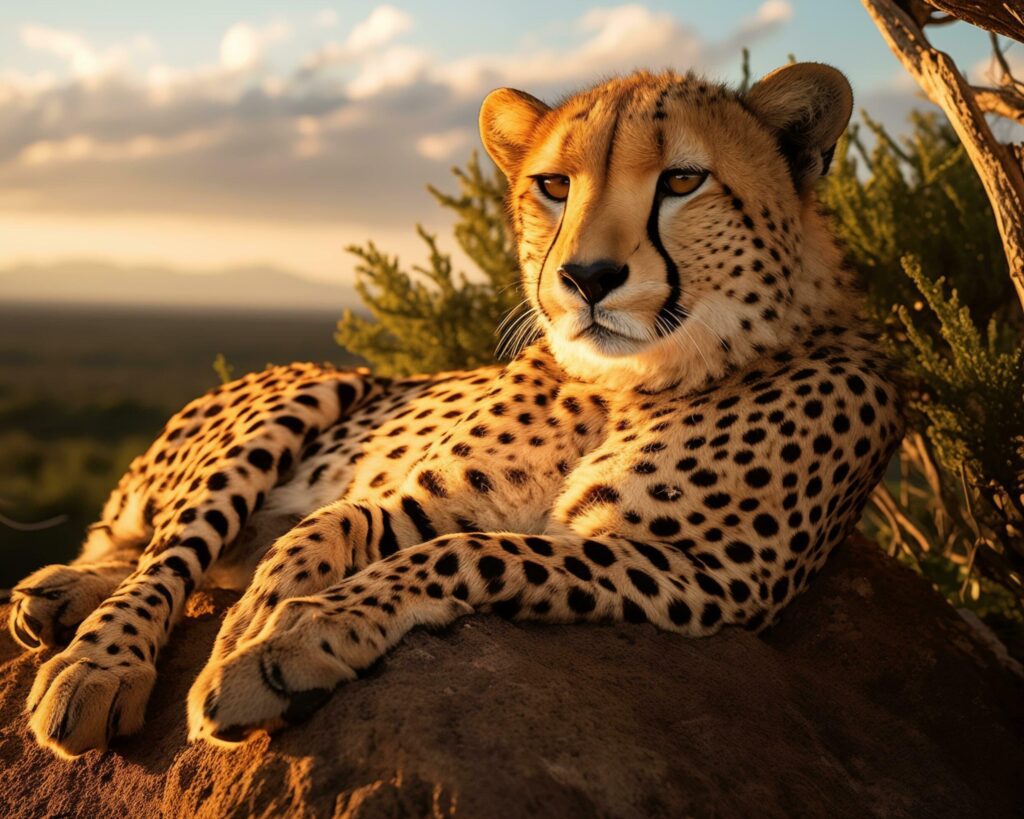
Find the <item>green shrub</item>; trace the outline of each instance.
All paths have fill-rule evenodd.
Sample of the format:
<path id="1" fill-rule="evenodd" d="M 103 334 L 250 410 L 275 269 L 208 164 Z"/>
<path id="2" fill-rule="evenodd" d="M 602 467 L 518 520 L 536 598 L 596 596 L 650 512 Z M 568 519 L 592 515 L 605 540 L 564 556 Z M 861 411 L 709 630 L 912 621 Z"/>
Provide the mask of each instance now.
<path id="1" fill-rule="evenodd" d="M 863 524 L 867 533 L 925 573 L 952 603 L 971 607 L 994 620 L 1021 620 L 1024 560 L 1022 492 L 1024 488 L 1024 319 L 1007 268 L 995 220 L 979 178 L 951 128 L 936 116 L 914 113 L 910 135 L 898 143 L 878 123 L 864 117 L 875 144 L 869 152 L 855 127 L 838 148 L 832 171 L 820 190 L 848 256 L 867 286 L 867 307 L 883 330 L 883 341 L 901 370 L 909 432 Z"/>
<path id="2" fill-rule="evenodd" d="M 495 360 L 496 329 L 519 303 L 518 278 L 514 244 L 506 223 L 504 207 L 505 179 L 496 171 L 485 173 L 474 155 L 464 169 L 453 169 L 461 191 L 453 196 L 432 188 L 428 189 L 441 206 L 455 214 L 454 236 L 461 249 L 477 268 L 477 276 L 471 279 L 463 273 L 455 274 L 450 254 L 440 251 L 436 237 L 417 227 L 428 253 L 426 265 L 412 266 L 412 274 L 404 270 L 397 256 L 390 256 L 372 243 L 348 248 L 360 259 L 357 268 L 357 290 L 372 318 L 346 311 L 338 325 L 336 339 L 343 348 L 368 360 L 381 374 L 394 375 L 477 367 Z"/>
<path id="3" fill-rule="evenodd" d="M 908 414 L 908 436 L 862 525 L 866 533 L 926 575 L 953 604 L 970 606 L 992 622 L 1020 622 L 1024 560 L 1022 501 L 1024 470 L 1024 357 L 1022 313 L 1011 284 L 994 218 L 980 181 L 951 128 L 934 115 L 914 113 L 908 138 L 898 142 L 868 116 L 864 121 L 875 142 L 869 151 L 855 126 L 841 144 L 820 192 L 852 264 L 865 282 L 868 311 L 883 330 L 883 340 L 900 371 Z M 371 244 L 351 249 L 360 257 L 358 287 L 372 318 L 346 313 L 339 326 L 337 341 L 388 374 L 472 367 L 494 360 L 498 322 L 518 305 L 513 241 L 504 218 L 504 182 L 497 172 L 485 173 L 474 156 L 465 169 L 454 169 L 461 192 L 453 197 L 431 189 L 439 203 L 456 214 L 455 238 L 483 275 L 472 278 L 453 274 L 451 258 L 437 250 L 436 238 L 418 229 L 428 248 L 428 262 L 407 274 L 396 259 Z"/>

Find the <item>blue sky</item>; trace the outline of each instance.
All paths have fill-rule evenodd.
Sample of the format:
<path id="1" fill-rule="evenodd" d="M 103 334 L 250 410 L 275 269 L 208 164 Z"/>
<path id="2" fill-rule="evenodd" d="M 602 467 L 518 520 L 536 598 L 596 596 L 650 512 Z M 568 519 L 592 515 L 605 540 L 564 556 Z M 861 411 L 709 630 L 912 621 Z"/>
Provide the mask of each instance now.
<path id="1" fill-rule="evenodd" d="M 318 279 L 350 280 L 352 262 L 339 249 L 370 237 L 406 256 L 418 252 L 411 224 L 445 227 L 423 186 L 448 181 L 448 168 L 478 146 L 474 120 L 479 101 L 489 88 L 510 83 L 548 98 L 612 72 L 639 66 L 693 68 L 729 81 L 738 78 L 741 46 L 750 47 L 755 75 L 785 63 L 788 55 L 835 64 L 850 76 L 859 106 L 897 129 L 911 107 L 924 105 L 860 5 L 853 0 L 740 0 L 614 3 L 527 0 L 493 3 L 454 0 L 414 3 L 206 0 L 168 3 L 89 0 L 4 0 L 0 7 L 0 230 L 0 266 L 83 257 L 126 263 L 156 263 L 198 271 L 252 262 L 272 263 Z M 960 23 L 934 31 L 933 39 L 975 75 L 987 62 L 986 35 Z"/>
<path id="2" fill-rule="evenodd" d="M 173 3 L 112 2 L 108 0 L 6 0 L 0 7 L 0 54 L 7 55 L 4 67 L 43 68 L 56 66 L 55 60 L 21 46 L 18 29 L 29 22 L 80 32 L 99 44 L 122 41 L 143 33 L 153 38 L 168 63 L 183 65 L 198 64 L 216 54 L 224 32 L 238 21 L 267 22 L 276 19 L 291 21 L 298 28 L 317 19 L 326 10 L 336 15 L 337 29 L 344 32 L 366 18 L 380 3 L 368 2 L 326 3 L 322 0 L 291 0 L 287 2 L 228 0 L 179 0 Z M 572 33 L 572 23 L 590 9 L 614 5 L 573 0 L 518 0 L 514 3 L 465 0 L 436 0 L 430 3 L 391 2 L 414 18 L 416 39 L 441 53 L 456 57 L 491 51 L 507 51 L 531 38 Z M 841 67 L 863 88 L 885 83 L 899 67 L 857 0 L 788 0 L 793 15 L 786 25 L 758 45 L 755 62 L 775 66 L 793 52 L 798 58 L 829 61 Z M 640 3 L 650 10 L 669 13 L 710 40 L 723 39 L 735 28 L 736 20 L 756 14 L 762 0 L 666 0 Z M 930 31 L 933 40 L 971 65 L 988 56 L 985 35 L 965 25 Z M 278 49 L 283 61 L 302 53 L 303 47 L 318 42 L 315 24 Z"/>
<path id="3" fill-rule="evenodd" d="M 230 0 L 179 0 L 173 3 L 112 2 L 108 0 L 6 0 L 0 7 L 0 54 L 7 55 L 5 67 L 45 68 L 55 62 L 20 46 L 19 26 L 32 22 L 82 33 L 99 43 L 122 41 L 141 33 L 154 37 L 168 62 L 184 65 L 197 64 L 216 54 L 223 32 L 238 21 L 266 22 L 276 18 L 295 22 L 312 21 L 326 9 L 337 15 L 337 28 L 344 31 L 367 17 L 379 2 L 326 3 L 321 0 L 292 0 L 285 2 Z M 569 0 L 518 0 L 514 3 L 465 0 L 436 0 L 430 3 L 392 2 L 414 18 L 417 40 L 453 57 L 509 49 L 531 37 L 571 31 L 572 23 L 588 10 L 607 4 Z M 792 18 L 786 26 L 758 46 L 756 59 L 772 66 L 785 60 L 789 52 L 801 58 L 827 60 L 843 68 L 857 83 L 867 86 L 885 82 L 898 66 L 857 0 L 790 0 Z M 667 0 L 641 3 L 650 10 L 670 13 L 710 40 L 724 38 L 734 27 L 737 19 L 755 14 L 761 0 Z M 933 39 L 973 64 L 987 55 L 985 36 L 967 26 L 933 30 Z M 298 55 L 305 45 L 318 41 L 311 30 L 279 49 L 282 57 Z"/>

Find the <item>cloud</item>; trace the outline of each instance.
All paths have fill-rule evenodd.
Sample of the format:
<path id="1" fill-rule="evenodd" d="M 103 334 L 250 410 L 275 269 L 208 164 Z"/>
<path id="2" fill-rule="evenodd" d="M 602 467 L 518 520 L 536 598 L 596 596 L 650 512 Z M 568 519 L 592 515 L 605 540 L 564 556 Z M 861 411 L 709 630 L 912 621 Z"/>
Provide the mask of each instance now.
<path id="1" fill-rule="evenodd" d="M 389 5 L 383 5 L 374 9 L 366 20 L 362 21 L 354 27 L 346 41 L 345 46 L 352 54 L 360 54 L 368 52 L 390 42 L 413 27 L 413 21 L 410 15 Z"/>
<path id="2" fill-rule="evenodd" d="M 590 10 L 566 24 L 551 27 L 505 51 L 449 58 L 424 46 L 409 14 L 384 4 L 346 31 L 322 13 L 299 29 L 285 20 L 238 23 L 226 29 L 218 50 L 204 61 L 178 66 L 140 40 L 98 48 L 79 33 L 23 26 L 24 46 L 57 57 L 63 69 L 35 75 L 0 72 L 0 203 L 51 215 L 131 213 L 315 223 L 375 224 L 394 231 L 435 212 L 423 184 L 447 184 L 449 162 L 460 160 L 476 143 L 476 117 L 481 96 L 497 85 L 517 85 L 548 99 L 612 73 L 640 67 L 713 70 L 737 64 L 739 47 L 771 34 L 790 17 L 788 4 L 769 0 L 721 41 L 709 42 L 673 14 L 634 3 Z M 293 41 L 268 60 L 270 49 L 289 38 Z"/>
<path id="3" fill-rule="evenodd" d="M 25 147 L 20 153 L 18 160 L 29 166 L 37 166 L 88 161 L 100 161 L 105 162 L 150 159 L 191 151 L 212 145 L 219 137 L 215 131 L 196 130 L 179 134 L 168 138 L 161 138 L 150 136 L 137 136 L 125 140 L 99 141 L 89 135 L 81 134 L 58 140 L 40 140 Z"/>
<path id="4" fill-rule="evenodd" d="M 437 66 L 433 76 L 463 95 L 475 95 L 498 85 L 559 89 L 591 80 L 596 77 L 640 67 L 658 68 L 671 67 L 686 68 L 698 62 L 704 44 L 698 35 L 667 12 L 657 13 L 639 4 L 588 10 L 573 26 L 578 41 L 570 47 L 538 47 L 502 54 L 472 56 Z"/>
<path id="5" fill-rule="evenodd" d="M 325 8 L 315 14 L 313 18 L 313 25 L 317 28 L 324 29 L 337 27 L 339 21 L 339 17 L 336 11 L 329 8 Z"/>
<path id="6" fill-rule="evenodd" d="M 471 132 L 465 128 L 457 128 L 437 133 L 425 134 L 416 141 L 416 149 L 423 156 L 432 160 L 448 160 L 460 153 L 465 151 L 471 140 Z"/>
<path id="7" fill-rule="evenodd" d="M 975 63 L 967 73 L 969 81 L 979 85 L 998 86 L 1002 78 L 1002 70 L 994 56 L 990 55 Z M 1019 49 L 1010 48 L 1005 50 L 1004 56 L 1014 77 L 1018 79 L 1024 78 L 1024 53 Z"/>
<path id="8" fill-rule="evenodd" d="M 290 25 L 281 21 L 276 21 L 261 27 L 257 27 L 245 22 L 236 23 L 226 31 L 221 41 L 219 53 L 221 65 L 229 71 L 241 71 L 251 69 L 261 61 L 268 46 L 286 39 L 290 33 Z"/>
<path id="9" fill-rule="evenodd" d="M 588 10 L 571 28 L 577 40 L 568 47 L 546 47 L 537 42 L 511 53 L 475 56 L 437 65 L 432 74 L 438 81 L 466 96 L 477 96 L 501 84 L 529 88 L 535 93 L 559 94 L 609 74 L 644 68 L 657 70 L 666 68 L 708 70 L 726 61 L 736 61 L 741 48 L 769 35 L 790 19 L 793 10 L 785 0 L 766 0 L 752 17 L 742 20 L 730 36 L 718 43 L 709 43 L 695 30 L 681 22 L 669 12 L 656 12 L 638 3 Z"/>
<path id="10" fill-rule="evenodd" d="M 302 71 L 306 77 L 338 66 L 353 64 L 362 57 L 372 56 L 377 51 L 413 28 L 413 20 L 410 15 L 391 6 L 383 5 L 374 9 L 366 19 L 355 25 L 343 42 L 331 41 L 313 51 L 303 60 Z"/>
<path id="11" fill-rule="evenodd" d="M 430 59 L 424 50 L 405 46 L 395 46 L 378 55 L 371 56 L 362 65 L 359 73 L 345 88 L 352 99 L 357 100 L 375 96 L 389 89 L 406 87 L 421 79 L 430 64 Z"/>
<path id="12" fill-rule="evenodd" d="M 26 48 L 49 54 L 65 62 L 73 76 L 80 78 L 88 78 L 125 68 L 135 55 L 155 52 L 156 46 L 152 39 L 144 35 L 139 35 L 124 43 L 116 44 L 104 49 L 97 49 L 81 35 L 70 31 L 27 23 L 19 28 L 19 39 Z"/>
<path id="13" fill-rule="evenodd" d="M 758 26 L 767 26 L 787 22 L 793 17 L 794 12 L 791 4 L 785 0 L 765 0 L 749 20 L 747 25 Z"/>

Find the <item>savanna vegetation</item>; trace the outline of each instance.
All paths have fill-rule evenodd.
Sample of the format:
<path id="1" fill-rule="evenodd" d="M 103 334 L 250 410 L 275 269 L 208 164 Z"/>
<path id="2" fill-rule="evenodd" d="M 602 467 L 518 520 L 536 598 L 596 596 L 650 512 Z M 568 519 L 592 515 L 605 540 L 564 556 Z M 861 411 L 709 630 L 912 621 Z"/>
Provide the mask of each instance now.
<path id="1" fill-rule="evenodd" d="M 1021 221 L 996 194 L 1010 160 L 985 141 L 962 141 L 972 130 L 964 121 L 1010 105 L 1008 117 L 1024 122 L 1024 84 L 1014 79 L 995 39 L 995 56 L 1003 71 L 1001 87 L 948 95 L 949 70 L 937 79 L 917 52 L 930 48 L 922 28 L 951 20 L 918 0 L 905 12 L 886 0 L 863 0 L 893 50 L 946 115 L 914 113 L 905 136 L 895 138 L 865 112 L 838 147 L 831 173 L 821 182 L 820 199 L 831 212 L 850 264 L 859 271 L 866 289 L 866 307 L 899 371 L 909 415 L 908 435 L 861 523 L 866 536 L 928 578 L 953 605 L 971 608 L 1004 637 L 1018 655 L 1024 653 L 1024 327 L 1015 236 Z M 536 332 L 518 290 L 514 248 L 504 213 L 505 180 L 474 156 L 455 172 L 455 191 L 430 190 L 454 221 L 454 238 L 473 270 L 460 271 L 435 236 L 417 227 L 425 248 L 424 263 L 410 267 L 372 242 L 352 248 L 365 312 L 346 311 L 334 331 L 339 348 L 330 349 L 328 328 L 302 317 L 277 317 L 277 326 L 243 317 L 10 313 L 0 318 L 0 516 L 2 587 L 41 563 L 67 558 L 129 458 L 141 451 L 172 410 L 219 379 L 290 359 L 368 360 L 383 375 L 473 367 L 513 354 Z"/>
<path id="2" fill-rule="evenodd" d="M 42 564 L 70 559 L 79 547 L 85 527 L 96 518 L 104 500 L 133 457 L 143 452 L 170 415 L 188 401 L 221 381 L 212 366 L 217 351 L 240 374 L 272 363 L 286 363 L 295 360 L 329 360 L 342 364 L 356 361 L 331 342 L 332 314 L 196 313 L 7 305 L 0 308 L 0 588 L 8 587 Z"/>
<path id="3" fill-rule="evenodd" d="M 864 278 L 869 316 L 882 330 L 885 347 L 899 367 L 910 414 L 908 436 L 861 524 L 864 533 L 924 575 L 955 605 L 971 608 L 1012 642 L 1020 642 L 1022 629 L 1020 539 L 1024 482 L 1024 318 L 1010 279 L 993 214 L 980 181 L 953 130 L 938 115 L 915 113 L 907 136 L 897 140 L 867 115 L 844 139 L 819 194 L 832 213 L 850 262 Z M 510 233 L 502 216 L 505 185 L 499 172 L 483 168 L 475 155 L 463 168 L 455 168 L 456 194 L 431 189 L 438 203 L 455 214 L 454 240 L 480 272 L 471 277 L 455 270 L 451 256 L 439 251 L 436 237 L 419 230 L 427 249 L 425 264 L 408 268 L 374 244 L 350 248 L 359 257 L 359 290 L 372 316 L 345 314 L 338 326 L 337 341 L 384 372 L 399 374 L 428 369 L 471 367 L 519 349 L 534 333 L 516 286 L 517 274 Z"/>
<path id="4" fill-rule="evenodd" d="M 371 242 L 351 249 L 358 259 L 358 288 L 367 312 L 346 311 L 334 332 L 341 349 L 331 344 L 328 316 L 197 315 L 81 310 L 6 309 L 0 321 L 0 523 L 3 553 L 1 587 L 42 563 L 69 558 L 128 460 L 143 450 L 171 412 L 218 381 L 265 365 L 299 359 L 370 362 L 378 372 L 393 374 L 477 366 L 516 351 L 532 334 L 518 289 L 515 256 L 504 216 L 503 177 L 474 158 L 455 173 L 455 191 L 431 190 L 438 203 L 454 215 L 454 238 L 475 269 L 461 272 L 433 236 L 418 228 L 425 244 L 425 263 L 410 268 Z M 908 136 L 896 140 L 868 116 L 844 140 L 820 191 L 849 255 L 865 281 L 868 309 L 901 371 L 911 417 L 907 438 L 862 522 L 864 533 L 929 578 L 954 605 L 970 607 L 1004 634 L 1021 634 L 1020 568 L 1013 551 L 1020 538 L 1024 425 L 1024 321 L 1009 278 L 993 215 L 974 169 L 950 127 L 934 114 L 914 114 Z"/>

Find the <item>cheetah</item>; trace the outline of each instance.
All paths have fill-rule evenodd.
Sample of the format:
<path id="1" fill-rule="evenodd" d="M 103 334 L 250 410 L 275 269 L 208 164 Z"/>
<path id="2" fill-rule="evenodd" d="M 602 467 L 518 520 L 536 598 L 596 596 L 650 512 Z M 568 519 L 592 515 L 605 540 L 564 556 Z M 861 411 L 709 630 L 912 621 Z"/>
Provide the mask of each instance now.
<path id="1" fill-rule="evenodd" d="M 192 590 L 204 582 L 245 591 L 226 615 L 208 662 L 192 686 L 187 704 L 190 739 L 227 746 L 304 719 L 419 625 L 444 626 L 473 611 L 544 622 L 643 621 L 687 636 L 711 635 L 725 625 L 761 630 L 817 575 L 832 548 L 849 534 L 903 434 L 898 395 L 862 314 L 856 279 L 845 265 L 814 193 L 852 112 L 852 92 L 843 74 L 827 65 L 809 63 L 784 66 L 741 93 L 691 74 L 639 72 L 609 80 L 551 107 L 527 93 L 501 88 L 486 96 L 480 115 L 482 143 L 508 180 L 508 201 L 533 339 L 505 366 L 396 379 L 308 364 L 272 368 L 217 388 L 179 411 L 116 487 L 74 563 L 39 570 L 15 588 L 9 628 L 27 649 L 65 647 L 40 667 L 26 706 L 37 742 L 68 758 L 105 747 L 113 737 L 141 729 L 159 655 Z"/>

